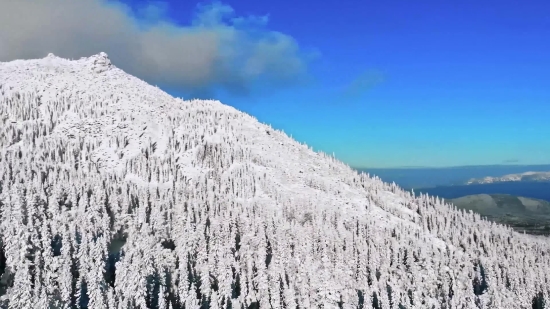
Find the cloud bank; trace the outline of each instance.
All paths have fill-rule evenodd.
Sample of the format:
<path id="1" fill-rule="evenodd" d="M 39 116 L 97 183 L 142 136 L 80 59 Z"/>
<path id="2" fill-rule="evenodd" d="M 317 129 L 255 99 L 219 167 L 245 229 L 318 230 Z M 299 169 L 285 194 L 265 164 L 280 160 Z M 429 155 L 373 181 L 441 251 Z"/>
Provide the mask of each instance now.
<path id="1" fill-rule="evenodd" d="M 193 19 L 189 25 L 183 26 L 166 18 L 167 3 L 153 2 L 135 12 L 122 3 L 102 0 L 2 0 L 0 12 L 0 61 L 44 57 L 50 52 L 65 58 L 76 58 L 85 57 L 105 51 L 116 66 L 151 83 L 191 93 L 207 92 L 218 89 L 244 95 L 258 85 L 278 87 L 300 83 L 306 79 L 309 57 L 291 36 L 267 29 L 268 16 L 237 16 L 230 6 L 219 3 L 198 6 Z"/>

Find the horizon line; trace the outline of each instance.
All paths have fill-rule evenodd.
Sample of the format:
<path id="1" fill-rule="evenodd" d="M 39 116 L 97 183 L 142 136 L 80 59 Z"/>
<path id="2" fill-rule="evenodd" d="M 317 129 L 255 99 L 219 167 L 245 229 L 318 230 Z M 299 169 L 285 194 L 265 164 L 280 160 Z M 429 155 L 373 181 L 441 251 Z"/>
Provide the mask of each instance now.
<path id="1" fill-rule="evenodd" d="M 479 167 L 512 166 L 519 166 L 523 167 L 532 166 L 550 166 L 550 163 L 542 164 L 507 164 L 501 163 L 503 164 L 490 164 L 468 165 L 444 166 L 404 166 L 382 167 L 355 167 L 351 166 L 351 168 L 358 170 L 377 169 L 443 169 L 454 168 L 475 167 Z"/>

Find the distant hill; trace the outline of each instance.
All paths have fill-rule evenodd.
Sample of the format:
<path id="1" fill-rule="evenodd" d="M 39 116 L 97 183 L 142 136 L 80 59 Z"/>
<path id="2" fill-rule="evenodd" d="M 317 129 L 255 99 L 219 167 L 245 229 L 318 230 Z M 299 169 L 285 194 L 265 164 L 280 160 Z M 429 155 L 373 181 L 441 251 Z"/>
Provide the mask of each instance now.
<path id="1" fill-rule="evenodd" d="M 498 182 L 486 184 L 457 185 L 445 186 L 439 186 L 428 188 L 415 188 L 414 190 L 415 194 L 425 193 L 443 198 L 448 200 L 462 197 L 470 195 L 485 194 L 504 194 L 516 196 L 520 196 L 548 201 L 550 202 L 550 182 L 532 182 L 526 181 L 514 182 L 510 181 L 508 182 Z M 406 188 L 410 190 L 412 188 Z"/>
<path id="2" fill-rule="evenodd" d="M 547 171 L 543 172 L 537 172 L 529 171 L 529 172 L 510 174 L 498 177 L 489 177 L 491 176 L 480 178 L 473 178 L 468 180 L 465 184 L 469 185 L 472 184 L 486 184 L 500 182 L 512 182 L 527 181 L 534 182 L 532 181 L 543 182 L 550 182 L 550 172 Z"/>
<path id="3" fill-rule="evenodd" d="M 520 232 L 524 232 L 532 234 L 541 234 L 550 235 L 550 202 L 542 200 L 504 194 L 476 194 L 448 200 L 450 202 L 459 208 L 476 212 L 492 221 L 508 225 Z"/>

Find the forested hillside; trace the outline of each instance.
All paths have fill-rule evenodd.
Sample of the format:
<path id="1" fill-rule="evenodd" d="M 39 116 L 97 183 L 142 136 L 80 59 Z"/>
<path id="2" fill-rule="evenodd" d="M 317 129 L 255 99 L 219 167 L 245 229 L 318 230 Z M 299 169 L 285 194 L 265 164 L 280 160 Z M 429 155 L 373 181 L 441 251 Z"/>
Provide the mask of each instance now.
<path id="1" fill-rule="evenodd" d="M 549 239 L 519 234 L 507 227 L 491 223 L 470 212 L 460 211 L 434 197 L 419 196 L 355 171 L 331 157 L 315 151 L 251 117 L 217 101 L 183 100 L 174 98 L 113 66 L 105 53 L 73 61 L 50 55 L 43 59 L 0 63 L 0 273 L 1 307 L 10 308 L 383 308 L 542 308 L 550 304 L 550 246 Z"/>

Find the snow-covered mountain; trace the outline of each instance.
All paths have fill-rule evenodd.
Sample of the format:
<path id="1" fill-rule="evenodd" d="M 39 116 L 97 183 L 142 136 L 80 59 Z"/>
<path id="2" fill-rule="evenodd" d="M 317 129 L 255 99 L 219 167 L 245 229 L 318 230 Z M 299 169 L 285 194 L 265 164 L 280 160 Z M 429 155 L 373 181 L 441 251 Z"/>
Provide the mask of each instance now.
<path id="1" fill-rule="evenodd" d="M 530 308 L 534 305 L 550 304 L 550 246 L 549 239 L 519 234 L 506 227 L 483 220 L 475 213 L 460 211 L 435 197 L 418 197 L 395 186 L 356 172 L 330 156 L 316 152 L 250 116 L 219 102 L 177 99 L 113 66 L 105 53 L 72 61 L 50 55 L 43 59 L 0 63 L 0 242 L 0 303 L 5 308 L 396 308 Z"/>
<path id="2" fill-rule="evenodd" d="M 487 184 L 499 182 L 524 181 L 550 181 L 550 172 L 535 172 L 532 171 L 528 172 L 514 174 L 510 174 L 498 177 L 492 177 L 490 176 L 482 178 L 472 178 L 466 182 L 467 185 L 474 184 Z"/>

